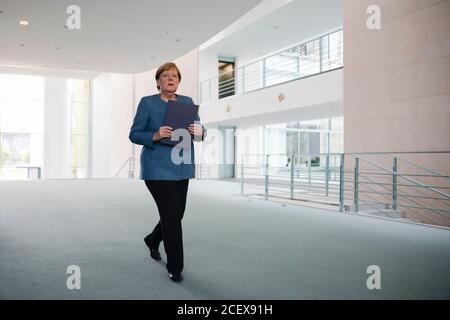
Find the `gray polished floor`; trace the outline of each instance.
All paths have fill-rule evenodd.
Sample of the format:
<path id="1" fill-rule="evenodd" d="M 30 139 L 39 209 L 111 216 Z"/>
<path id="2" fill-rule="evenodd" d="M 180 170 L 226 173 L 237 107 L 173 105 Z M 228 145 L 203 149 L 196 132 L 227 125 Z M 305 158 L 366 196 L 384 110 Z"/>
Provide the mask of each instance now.
<path id="1" fill-rule="evenodd" d="M 441 229 L 298 206 L 247 198 L 239 196 L 239 185 L 231 182 L 190 180 L 188 199 L 183 225 L 185 256 L 184 281 L 178 284 L 170 281 L 166 274 L 164 249 L 161 245 L 162 262 L 150 260 L 143 238 L 159 220 L 156 206 L 142 181 L 123 179 L 96 179 L 88 180 L 0 181 L 0 298 L 5 299 L 409 299 L 450 299 L 450 231 Z M 78 265 L 81 271 L 81 290 L 68 290 L 65 284 L 69 276 L 66 272 L 69 265 Z M 369 290 L 366 285 L 367 269 L 371 265 L 378 265 L 381 271 L 381 290 Z"/>

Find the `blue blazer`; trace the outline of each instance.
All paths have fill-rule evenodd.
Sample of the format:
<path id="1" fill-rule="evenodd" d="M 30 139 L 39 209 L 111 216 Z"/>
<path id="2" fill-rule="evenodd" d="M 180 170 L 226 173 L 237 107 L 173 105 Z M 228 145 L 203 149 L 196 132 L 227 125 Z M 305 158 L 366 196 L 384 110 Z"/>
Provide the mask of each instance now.
<path id="1" fill-rule="evenodd" d="M 183 163 L 177 164 L 172 161 L 171 156 L 173 146 L 167 145 L 159 142 L 152 139 L 154 133 L 162 126 L 166 110 L 167 104 L 164 100 L 162 100 L 159 94 L 148 96 L 142 98 L 138 106 L 134 120 L 130 130 L 129 138 L 131 142 L 143 146 L 140 157 L 141 170 L 139 179 L 144 180 L 175 180 L 190 179 L 195 177 L 195 164 L 194 145 L 191 140 L 191 159 L 190 163 Z M 192 98 L 177 94 L 177 101 L 183 103 L 194 104 Z M 202 124 L 203 132 L 201 139 L 203 141 L 206 135 L 206 129 Z M 180 150 L 179 155 L 182 156 L 185 150 Z M 198 114 L 196 121 L 200 121 Z"/>

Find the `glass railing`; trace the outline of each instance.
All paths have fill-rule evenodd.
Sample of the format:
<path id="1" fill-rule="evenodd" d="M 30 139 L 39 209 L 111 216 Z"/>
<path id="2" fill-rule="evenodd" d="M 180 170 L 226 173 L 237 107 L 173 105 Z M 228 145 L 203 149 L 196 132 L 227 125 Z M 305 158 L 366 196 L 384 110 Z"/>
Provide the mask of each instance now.
<path id="1" fill-rule="evenodd" d="M 213 102 L 225 97 L 241 94 L 318 74 L 343 67 L 343 30 L 341 29 L 294 46 L 288 49 L 230 71 L 223 73 L 218 76 L 204 81 L 200 83 L 199 90 L 200 103 L 203 104 Z"/>

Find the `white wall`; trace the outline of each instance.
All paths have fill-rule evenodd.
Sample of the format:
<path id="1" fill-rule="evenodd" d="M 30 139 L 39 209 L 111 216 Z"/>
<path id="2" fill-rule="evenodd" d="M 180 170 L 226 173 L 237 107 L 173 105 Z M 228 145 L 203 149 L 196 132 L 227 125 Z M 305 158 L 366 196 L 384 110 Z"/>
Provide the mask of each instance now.
<path id="1" fill-rule="evenodd" d="M 199 53 L 199 81 L 202 82 L 218 76 L 218 56 L 215 51 L 208 50 L 204 50 Z"/>
<path id="2" fill-rule="evenodd" d="M 357 1 L 345 0 L 344 4 L 345 96 L 345 152 L 382 152 L 450 150 L 450 144 L 450 1 L 418 1 L 404 0 L 392 1 L 380 0 L 376 1 L 368 0 Z M 382 30 L 368 30 L 366 23 L 367 16 L 366 9 L 371 4 L 379 5 L 382 13 Z M 444 173 L 450 170 L 448 163 L 436 164 L 435 170 L 442 166 Z M 432 163 L 428 162 L 427 167 L 432 167 Z"/>
<path id="3" fill-rule="evenodd" d="M 333 71 L 305 78 L 236 96 L 228 97 L 212 103 L 202 105 L 200 109 L 200 116 L 203 122 L 215 125 L 219 124 L 240 125 L 249 119 L 260 122 L 251 124 L 256 125 L 270 124 L 275 117 L 282 119 L 284 113 L 292 120 L 302 120 L 292 118 L 296 111 L 298 116 L 304 119 L 313 119 L 321 116 L 313 109 L 320 109 L 314 106 L 321 106 L 321 113 L 326 117 L 342 115 L 343 85 L 343 69 L 339 69 Z M 280 93 L 284 94 L 284 100 L 280 103 L 278 99 Z M 230 111 L 226 112 L 229 105 Z M 311 116 L 307 116 L 309 112 Z"/>
<path id="4" fill-rule="evenodd" d="M 131 146 L 128 139 L 128 135 L 133 112 L 133 75 L 109 74 L 104 74 L 93 80 L 93 121 L 92 144 L 92 172 L 94 178 L 110 178 L 114 176 L 122 165 L 131 156 Z M 128 171 L 128 167 L 123 169 L 121 176 L 127 176 Z"/>
<path id="5" fill-rule="evenodd" d="M 199 56 L 198 49 L 196 49 L 173 61 L 177 65 L 180 70 L 182 79 L 177 92 L 178 94 L 191 96 L 195 103 L 198 103 L 199 63 Z M 142 97 L 158 93 L 156 86 L 155 73 L 156 75 L 157 68 L 145 72 L 136 74 L 135 75 L 135 108 Z"/>
<path id="6" fill-rule="evenodd" d="M 71 178 L 70 163 L 70 114 L 69 91 L 69 80 L 62 78 L 45 78 L 44 116 L 44 144 L 42 178 Z"/>

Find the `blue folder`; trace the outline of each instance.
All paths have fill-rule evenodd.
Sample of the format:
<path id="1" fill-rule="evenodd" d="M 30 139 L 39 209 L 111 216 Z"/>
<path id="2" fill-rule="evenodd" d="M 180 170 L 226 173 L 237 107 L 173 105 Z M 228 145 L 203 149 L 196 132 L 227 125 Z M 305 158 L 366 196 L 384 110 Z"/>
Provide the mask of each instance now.
<path id="1" fill-rule="evenodd" d="M 190 104 L 182 103 L 174 101 L 170 101 L 167 103 L 167 107 L 163 123 L 163 126 L 170 126 L 174 132 L 176 129 L 183 128 L 188 130 L 189 125 L 194 123 L 198 118 L 198 114 L 199 106 L 194 104 Z M 180 137 L 174 141 L 171 141 L 172 137 L 167 137 L 160 140 L 161 143 L 174 146 L 175 145 L 182 141 L 183 137 Z M 189 134 L 191 141 L 192 139 L 192 134 Z"/>

